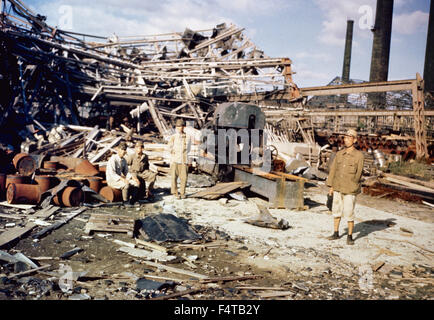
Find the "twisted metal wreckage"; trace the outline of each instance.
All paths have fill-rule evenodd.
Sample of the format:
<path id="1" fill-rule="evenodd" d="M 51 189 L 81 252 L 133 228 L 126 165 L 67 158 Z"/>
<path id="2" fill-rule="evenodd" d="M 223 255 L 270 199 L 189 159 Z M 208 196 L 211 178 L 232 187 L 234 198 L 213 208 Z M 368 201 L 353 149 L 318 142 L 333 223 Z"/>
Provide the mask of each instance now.
<path id="1" fill-rule="evenodd" d="M 171 132 L 174 119 L 180 117 L 193 121 L 195 128 L 200 129 L 208 126 L 213 117 L 217 104 L 225 102 L 242 102 L 266 105 L 291 106 L 285 109 L 263 109 L 267 117 L 267 129 L 270 133 L 277 132 L 276 138 L 289 136 L 287 130 L 279 130 L 280 122 L 275 120 L 291 118 L 294 111 L 302 117 L 314 117 L 318 110 L 307 110 L 303 108 L 308 97 L 317 96 L 377 92 L 410 91 L 413 99 L 413 110 L 410 115 L 414 120 L 416 154 L 418 158 L 428 158 L 425 115 L 423 97 L 423 82 L 421 78 L 376 83 L 371 82 L 299 89 L 292 79 L 291 59 L 287 58 L 269 58 L 242 33 L 244 29 L 233 25 L 220 24 L 211 29 L 194 31 L 187 29 L 183 32 L 147 36 L 127 37 L 103 37 L 62 30 L 45 24 L 46 17 L 34 13 L 19 0 L 3 0 L 0 21 L 0 85 L 2 92 L 0 99 L 0 125 L 3 140 L 17 147 L 28 137 L 33 140 L 36 129 L 45 130 L 59 124 L 75 125 L 80 124 L 91 126 L 105 124 L 113 116 L 115 122 L 125 118 L 125 114 L 136 121 L 138 134 L 143 131 L 142 125 L 156 128 L 163 137 Z M 305 142 L 312 143 L 315 132 L 311 126 L 311 136 L 298 125 L 295 131 L 300 131 Z M 337 113 L 329 110 L 322 110 L 332 117 L 338 117 Z M 432 112 L 428 110 L 426 116 L 430 117 Z M 391 110 L 381 110 L 389 114 Z"/>
<path id="2" fill-rule="evenodd" d="M 243 29 L 233 25 L 219 24 L 214 29 L 195 31 L 187 29 L 183 32 L 122 39 L 115 36 L 107 38 L 61 30 L 45 24 L 46 18 L 33 12 L 18 0 L 4 0 L 0 23 L 1 86 L 3 93 L 0 101 L 2 113 L 0 117 L 1 127 L 19 114 L 26 125 L 37 121 L 61 124 L 79 124 L 80 118 L 91 118 L 91 114 L 106 115 L 118 113 L 121 106 L 138 107 L 130 114 L 140 120 L 140 114 L 147 110 L 160 133 L 164 136 L 171 127 L 171 121 L 178 116 L 194 121 L 197 128 L 203 127 L 214 110 L 215 104 L 219 102 L 250 100 L 255 94 L 284 90 L 289 96 L 289 101 L 301 102 L 300 91 L 292 80 L 291 60 L 287 58 L 269 58 L 243 34 Z"/>

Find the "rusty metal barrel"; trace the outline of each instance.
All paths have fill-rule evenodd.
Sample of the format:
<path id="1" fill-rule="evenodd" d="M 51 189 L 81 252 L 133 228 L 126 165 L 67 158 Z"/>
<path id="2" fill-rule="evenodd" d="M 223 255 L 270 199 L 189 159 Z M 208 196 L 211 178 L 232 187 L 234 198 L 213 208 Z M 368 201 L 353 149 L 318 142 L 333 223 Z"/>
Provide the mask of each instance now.
<path id="1" fill-rule="evenodd" d="M 84 193 L 80 188 L 76 187 L 68 187 L 63 190 L 62 195 L 62 202 L 64 206 L 69 207 L 73 207 L 78 206 L 83 202 L 84 198 Z"/>
<path id="2" fill-rule="evenodd" d="M 20 174 L 28 176 L 32 175 L 35 171 L 37 167 L 36 161 L 28 154 L 26 153 L 20 153 L 16 155 L 15 155 L 12 161 L 15 167 Z"/>
<path id="3" fill-rule="evenodd" d="M 23 175 L 7 175 L 6 178 L 5 188 L 7 189 L 9 184 L 11 183 L 18 184 L 30 184 L 30 177 Z"/>
<path id="4" fill-rule="evenodd" d="M 98 174 L 99 174 L 99 170 L 87 160 L 85 159 L 81 160 L 76 166 L 74 170 L 76 173 L 81 174 L 88 176 L 94 176 Z"/>
<path id="5" fill-rule="evenodd" d="M 71 207 L 78 206 L 83 202 L 84 198 L 84 192 L 78 187 L 67 187 L 64 189 L 55 196 L 53 198 L 53 203 L 59 206 Z"/>
<path id="6" fill-rule="evenodd" d="M 118 189 L 114 189 L 108 186 L 106 186 L 102 188 L 101 189 L 99 193 L 99 194 L 111 202 L 117 202 L 122 201 L 122 191 Z"/>
<path id="7" fill-rule="evenodd" d="M 46 169 L 57 170 L 58 164 L 58 162 L 56 161 L 44 161 L 43 164 L 43 168 Z"/>
<path id="8" fill-rule="evenodd" d="M 102 178 L 100 177 L 88 177 L 87 180 L 89 184 L 89 188 L 90 188 L 96 192 L 98 193 L 100 190 L 102 186 Z"/>
<path id="9" fill-rule="evenodd" d="M 53 176 L 47 175 L 40 175 L 35 177 L 34 179 L 40 187 L 41 188 L 41 192 L 43 193 L 48 190 L 54 187 L 60 183 L 59 179 Z"/>
<path id="10" fill-rule="evenodd" d="M 41 199 L 41 191 L 39 185 L 24 184 L 20 184 L 10 183 L 7 189 L 7 202 L 10 204 L 38 204 Z"/>

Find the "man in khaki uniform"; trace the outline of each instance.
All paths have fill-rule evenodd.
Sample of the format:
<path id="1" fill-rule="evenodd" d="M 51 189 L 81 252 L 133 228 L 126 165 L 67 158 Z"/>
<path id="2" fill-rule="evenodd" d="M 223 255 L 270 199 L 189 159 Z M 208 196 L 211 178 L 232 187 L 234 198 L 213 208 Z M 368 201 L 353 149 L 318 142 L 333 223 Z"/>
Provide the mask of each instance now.
<path id="1" fill-rule="evenodd" d="M 157 174 L 149 169 L 149 160 L 147 155 L 143 151 L 143 143 L 140 141 L 135 144 L 135 153 L 130 155 L 126 155 L 126 160 L 129 167 L 129 171 L 133 177 L 137 178 L 140 184 L 139 188 L 139 192 L 138 196 L 142 197 L 146 194 L 147 198 L 153 198 L 152 192 L 154 184 L 156 180 Z"/>
<path id="2" fill-rule="evenodd" d="M 187 179 L 188 168 L 187 155 L 189 150 L 191 146 L 191 141 L 187 136 L 184 131 L 185 123 L 183 119 L 177 119 L 175 125 L 176 133 L 170 137 L 169 141 L 168 146 L 171 156 L 170 172 L 171 176 L 171 193 L 179 199 L 185 199 L 185 194 Z M 179 176 L 180 180 L 180 196 L 178 193 L 177 184 L 177 180 Z"/>
<path id="3" fill-rule="evenodd" d="M 357 140 L 357 133 L 354 129 L 349 129 L 344 136 L 344 142 L 345 148 L 337 153 L 335 158 L 331 166 L 328 178 L 326 184 L 330 187 L 329 194 L 333 196 L 332 210 L 334 219 L 334 234 L 327 239 L 332 240 L 339 239 L 339 226 L 341 218 L 344 214 L 348 221 L 348 229 L 347 244 L 351 245 L 355 244 L 352 236 L 354 225 L 354 211 L 356 195 L 360 193 L 361 187 L 360 183 L 364 161 L 363 153 L 355 149 L 354 145 Z"/>
<path id="4" fill-rule="evenodd" d="M 139 182 L 137 178 L 135 178 L 128 172 L 128 168 L 126 160 L 124 158 L 127 148 L 126 144 L 122 142 L 115 148 L 117 153 L 112 155 L 107 164 L 106 169 L 106 178 L 108 186 L 114 189 L 120 189 L 122 192 L 123 201 L 125 206 L 130 206 L 136 201 L 137 187 L 139 186 Z"/>

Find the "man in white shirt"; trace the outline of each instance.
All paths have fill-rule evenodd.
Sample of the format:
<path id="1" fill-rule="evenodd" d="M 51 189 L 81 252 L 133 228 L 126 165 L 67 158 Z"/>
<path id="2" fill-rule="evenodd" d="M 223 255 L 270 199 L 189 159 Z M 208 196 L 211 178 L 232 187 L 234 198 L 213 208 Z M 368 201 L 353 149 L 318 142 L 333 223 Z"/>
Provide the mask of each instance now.
<path id="1" fill-rule="evenodd" d="M 125 206 L 131 206 L 136 200 L 136 195 L 140 184 L 137 178 L 132 176 L 128 171 L 128 167 L 127 162 L 124 158 L 127 149 L 126 144 L 122 142 L 115 148 L 117 153 L 112 155 L 107 164 L 106 171 L 106 178 L 108 186 L 114 189 L 118 189 L 122 191 L 123 202 Z"/>

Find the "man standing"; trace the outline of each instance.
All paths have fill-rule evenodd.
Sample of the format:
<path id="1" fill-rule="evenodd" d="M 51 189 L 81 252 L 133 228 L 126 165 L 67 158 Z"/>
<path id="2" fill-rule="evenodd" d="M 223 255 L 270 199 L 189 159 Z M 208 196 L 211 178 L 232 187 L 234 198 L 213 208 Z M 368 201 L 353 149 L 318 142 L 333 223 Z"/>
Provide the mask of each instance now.
<path id="1" fill-rule="evenodd" d="M 130 207 L 136 200 L 137 189 L 140 184 L 138 179 L 133 177 L 129 172 L 128 174 L 128 168 L 126 160 L 124 158 L 127 149 L 126 144 L 122 142 L 115 148 L 117 153 L 112 155 L 107 164 L 106 169 L 106 178 L 108 186 L 114 189 L 118 189 L 122 191 L 124 206 Z"/>
<path id="2" fill-rule="evenodd" d="M 177 119 L 175 125 L 176 133 L 170 137 L 168 145 L 171 156 L 170 172 L 171 174 L 171 193 L 179 199 L 185 199 L 185 194 L 187 179 L 188 167 L 187 158 L 187 154 L 191 146 L 191 142 L 188 138 L 184 131 L 185 127 L 185 123 L 183 119 Z M 180 196 L 178 193 L 177 184 L 177 180 L 179 176 L 180 180 Z"/>
<path id="3" fill-rule="evenodd" d="M 143 197 L 146 191 L 146 197 L 150 199 L 153 197 L 152 192 L 154 184 L 156 180 L 157 174 L 149 169 L 149 160 L 147 155 L 143 151 L 143 143 L 140 141 L 135 144 L 135 154 L 129 155 L 128 154 L 126 158 L 128 166 L 130 166 L 130 171 L 132 176 L 138 179 L 140 183 L 139 190 L 139 197 Z"/>
<path id="4" fill-rule="evenodd" d="M 355 149 L 354 145 L 357 140 L 357 133 L 354 129 L 349 129 L 344 136 L 344 142 L 345 148 L 337 153 L 335 158 L 331 166 L 328 178 L 326 184 L 330 187 L 329 194 L 333 196 L 332 210 L 334 219 L 334 234 L 327 239 L 332 240 L 339 239 L 339 226 L 341 218 L 344 214 L 348 221 L 348 229 L 347 244 L 351 245 L 355 244 L 352 236 L 354 225 L 354 211 L 356 195 L 360 193 L 361 187 L 360 183 L 364 161 L 363 153 Z"/>

